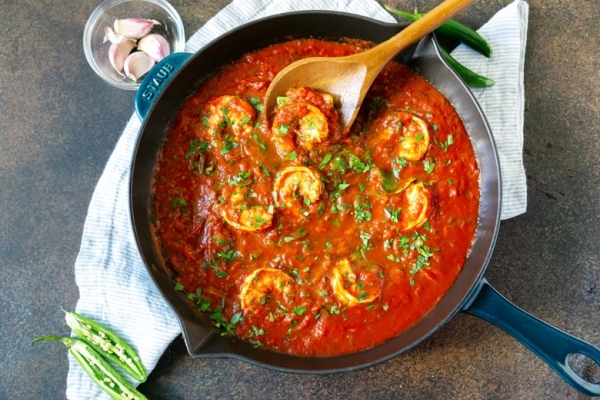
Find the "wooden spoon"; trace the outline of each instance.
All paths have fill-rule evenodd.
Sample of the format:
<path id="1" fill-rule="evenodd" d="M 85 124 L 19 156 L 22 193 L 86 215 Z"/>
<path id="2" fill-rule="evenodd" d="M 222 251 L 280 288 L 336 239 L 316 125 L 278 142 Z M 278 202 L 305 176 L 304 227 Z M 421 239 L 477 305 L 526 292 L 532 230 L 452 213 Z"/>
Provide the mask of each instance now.
<path id="1" fill-rule="evenodd" d="M 446 0 L 390 39 L 366 51 L 349 56 L 341 57 L 315 57 L 300 60 L 291 64 L 278 73 L 271 83 L 266 94 L 264 104 L 268 116 L 276 105 L 278 95 L 283 97 L 289 88 L 300 87 L 308 87 L 332 94 L 340 110 L 340 118 L 342 130 L 350 127 L 354 120 L 366 94 L 372 83 L 383 67 L 400 52 L 410 46 L 476 1 L 477 0 Z"/>

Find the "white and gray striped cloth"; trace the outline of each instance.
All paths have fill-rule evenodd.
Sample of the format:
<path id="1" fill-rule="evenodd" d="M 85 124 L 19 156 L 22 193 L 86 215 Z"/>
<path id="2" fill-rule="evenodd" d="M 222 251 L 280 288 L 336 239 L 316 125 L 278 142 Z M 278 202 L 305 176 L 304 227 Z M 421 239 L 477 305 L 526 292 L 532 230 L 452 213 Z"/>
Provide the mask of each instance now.
<path id="1" fill-rule="evenodd" d="M 152 371 L 167 346 L 180 332 L 178 321 L 155 287 L 142 262 L 133 236 L 129 208 L 129 185 L 130 167 L 135 143 L 141 124 L 137 116 L 133 115 L 122 134 L 93 194 L 84 228 L 80 252 L 75 264 L 75 274 L 80 293 L 76 311 L 111 328 L 137 350 L 148 371 Z M 467 48 L 459 47 L 452 53 L 457 60 L 476 71 L 495 80 L 496 84 L 490 88 L 474 91 L 490 123 L 500 155 L 503 188 L 502 219 L 511 218 L 526 211 L 526 179 L 522 161 L 524 96 L 523 71 L 528 12 L 528 4 L 521 0 L 516 0 L 495 15 L 479 32 L 491 43 L 494 53 L 490 59 L 480 56 Z M 334 1 L 314 0 L 234 0 L 192 36 L 186 46 L 186 51 L 194 52 L 216 37 L 245 22 L 281 12 L 307 10 L 338 10 L 391 22 L 396 20 L 374 0 L 338 0 Z M 108 399 L 69 355 L 69 371 L 67 379 L 67 398 L 72 399 Z"/>

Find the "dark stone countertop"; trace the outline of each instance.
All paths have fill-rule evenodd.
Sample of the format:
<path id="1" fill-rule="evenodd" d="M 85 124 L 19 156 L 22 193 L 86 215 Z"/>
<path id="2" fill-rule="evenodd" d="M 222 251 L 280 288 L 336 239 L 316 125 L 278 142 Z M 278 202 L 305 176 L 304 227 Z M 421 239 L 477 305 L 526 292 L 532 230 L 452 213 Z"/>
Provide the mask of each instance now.
<path id="1" fill-rule="evenodd" d="M 29 347 L 31 339 L 48 334 L 68 335 L 61 308 L 73 310 L 79 295 L 74 280 L 74 266 L 90 197 L 120 134 L 133 111 L 133 93 L 114 89 L 96 76 L 86 62 L 82 47 L 82 32 L 88 17 L 100 1 L 6 0 L 0 8 L 0 148 L 0 279 L 3 283 L 0 304 L 0 398 L 37 399 L 64 399 L 68 366 L 66 349 L 56 343 Z M 525 76 L 526 101 L 524 153 L 529 197 L 527 213 L 502 223 L 495 251 L 485 277 L 511 301 L 536 316 L 593 344 L 600 345 L 600 108 L 599 7 L 596 0 L 531 0 Z M 237 361 L 220 359 L 191 359 L 180 337 L 175 340 L 140 390 L 153 399 L 220 398 L 354 398 L 567 399 L 584 398 L 521 344 L 497 328 L 470 315 L 458 314 L 442 329 L 414 349 L 391 360 L 360 371 L 323 376 L 295 375 L 270 371 Z M 227 0 L 172 0 L 182 17 L 188 37 L 227 4 Z M 477 28 L 511 0 L 490 0 L 477 2 L 459 18 Z M 388 3 L 403 9 L 430 9 L 437 0 L 394 1 Z M 582 362 L 585 374 L 600 380 L 596 366 Z"/>

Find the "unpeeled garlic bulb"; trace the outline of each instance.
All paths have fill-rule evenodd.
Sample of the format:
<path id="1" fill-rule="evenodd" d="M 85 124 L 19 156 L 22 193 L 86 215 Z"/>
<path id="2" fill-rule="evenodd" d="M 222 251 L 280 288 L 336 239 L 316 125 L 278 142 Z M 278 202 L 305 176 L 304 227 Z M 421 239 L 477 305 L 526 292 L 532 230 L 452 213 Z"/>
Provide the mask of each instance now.
<path id="1" fill-rule="evenodd" d="M 150 33 L 155 25 L 160 25 L 160 21 L 146 19 L 136 18 L 128 18 L 126 19 L 115 20 L 114 25 L 114 30 L 117 34 L 122 35 L 128 38 L 135 39 L 140 39 Z"/>
<path id="2" fill-rule="evenodd" d="M 158 62 L 166 56 L 170 54 L 170 48 L 169 44 L 165 38 L 161 35 L 157 34 L 148 34 L 138 41 L 138 50 L 144 51 L 145 53 L 155 61 Z"/>
<path id="3" fill-rule="evenodd" d="M 156 62 L 143 51 L 137 51 L 132 53 L 125 59 L 124 66 L 124 71 L 126 76 L 132 80 L 136 81 L 150 71 Z"/>

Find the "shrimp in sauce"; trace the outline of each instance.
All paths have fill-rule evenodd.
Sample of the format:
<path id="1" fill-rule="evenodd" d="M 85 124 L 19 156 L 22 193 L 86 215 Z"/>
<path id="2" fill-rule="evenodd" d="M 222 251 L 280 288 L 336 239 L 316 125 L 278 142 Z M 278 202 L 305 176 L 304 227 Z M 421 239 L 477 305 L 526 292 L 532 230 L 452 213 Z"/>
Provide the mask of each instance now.
<path id="1" fill-rule="evenodd" d="M 210 132 L 215 133 L 230 129 L 235 136 L 246 135 L 250 134 L 253 130 L 253 126 L 256 116 L 256 111 L 250 104 L 240 97 L 228 95 L 224 95 L 216 98 L 209 102 L 207 106 L 207 111 L 206 126 Z"/>
<path id="2" fill-rule="evenodd" d="M 301 204 L 312 204 L 318 201 L 321 195 L 323 188 L 319 173 L 312 168 L 300 166 L 296 167 L 286 167 L 280 171 L 278 173 L 273 186 L 273 192 L 276 203 L 279 207 L 291 209 L 299 208 Z"/>
<path id="3" fill-rule="evenodd" d="M 344 304 L 351 307 L 361 304 L 367 304 L 376 300 L 379 296 L 381 292 L 383 281 L 380 275 L 381 271 L 380 266 L 373 264 L 367 265 L 363 262 L 359 262 L 354 265 L 347 259 L 342 259 L 337 263 L 333 269 L 331 278 L 331 285 L 334 292 L 338 299 Z"/>
<path id="4" fill-rule="evenodd" d="M 293 88 L 288 90 L 285 97 L 279 100 L 279 105 L 275 112 L 272 125 L 272 137 L 280 155 L 285 156 L 298 149 L 302 149 L 310 153 L 314 150 L 315 146 L 326 141 L 331 137 L 337 137 L 339 129 L 338 114 L 334 107 L 333 96 L 305 88 Z"/>
<path id="5" fill-rule="evenodd" d="M 278 269 L 270 268 L 260 268 L 255 270 L 247 276 L 242 285 L 240 293 L 241 301 L 241 307 L 250 311 L 251 313 L 256 314 L 268 303 L 278 300 L 282 300 L 286 304 L 292 303 L 295 296 L 295 289 L 296 283 L 290 276 Z"/>
<path id="6" fill-rule="evenodd" d="M 247 187 L 236 187 L 233 192 L 227 203 L 222 209 L 222 215 L 224 220 L 235 229 L 252 232 L 261 231 L 270 227 L 273 219 L 272 211 L 271 213 L 268 206 L 258 204 L 254 205 L 250 204 L 246 199 L 248 191 Z"/>

